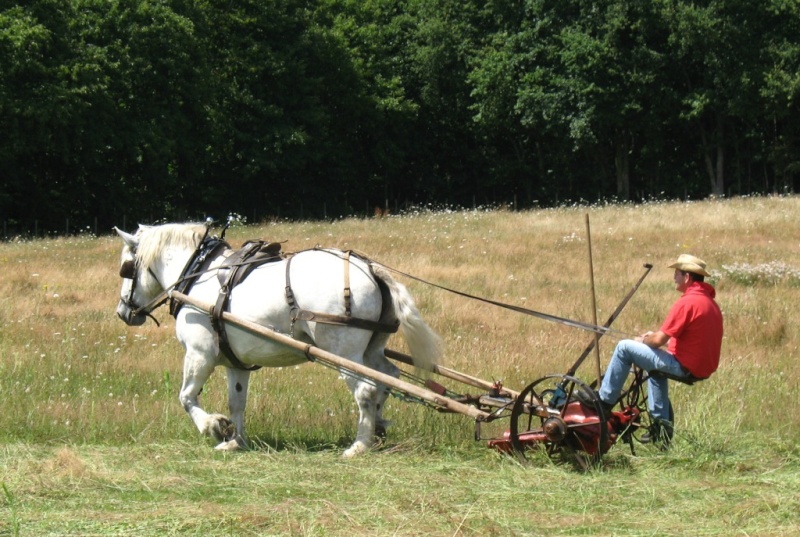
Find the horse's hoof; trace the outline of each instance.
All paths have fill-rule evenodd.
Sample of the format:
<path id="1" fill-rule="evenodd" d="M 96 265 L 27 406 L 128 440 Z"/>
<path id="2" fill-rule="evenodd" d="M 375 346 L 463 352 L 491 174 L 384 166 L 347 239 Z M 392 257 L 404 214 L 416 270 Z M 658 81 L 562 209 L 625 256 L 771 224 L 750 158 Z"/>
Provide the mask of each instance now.
<path id="1" fill-rule="evenodd" d="M 379 441 L 385 441 L 387 437 L 387 431 L 386 426 L 385 426 L 381 424 L 377 424 L 375 430 L 375 438 Z"/>
<path id="2" fill-rule="evenodd" d="M 236 439 L 231 439 L 233 440 L 224 441 L 218 444 L 214 449 L 221 451 L 237 451 L 243 448 Z"/>
<path id="3" fill-rule="evenodd" d="M 209 426 L 209 435 L 219 442 L 226 442 L 235 438 L 236 432 L 235 424 L 226 417 L 222 415 L 211 415 L 212 421 Z"/>
<path id="4" fill-rule="evenodd" d="M 352 458 L 363 454 L 369 451 L 369 448 L 364 444 L 360 442 L 356 442 L 342 454 L 344 458 Z"/>

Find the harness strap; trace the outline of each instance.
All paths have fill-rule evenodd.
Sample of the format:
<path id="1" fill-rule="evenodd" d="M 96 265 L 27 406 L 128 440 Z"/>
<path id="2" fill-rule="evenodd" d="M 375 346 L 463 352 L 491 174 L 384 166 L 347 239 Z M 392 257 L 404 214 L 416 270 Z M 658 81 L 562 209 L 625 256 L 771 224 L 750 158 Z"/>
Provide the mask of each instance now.
<path id="1" fill-rule="evenodd" d="M 351 299 L 350 276 L 350 259 L 351 251 L 349 250 L 345 252 L 344 263 L 344 291 L 345 313 L 347 317 L 351 317 Z"/>
<path id="2" fill-rule="evenodd" d="M 266 243 L 262 241 L 250 241 L 237 251 L 228 256 L 217 271 L 220 287 L 216 303 L 210 312 L 212 325 L 218 336 L 218 343 L 220 350 L 235 368 L 248 371 L 258 370 L 262 366 L 254 365 L 246 365 L 237 357 L 230 344 L 223 319 L 223 314 L 228 308 L 231 290 L 249 275 L 252 270 L 263 264 L 281 259 L 280 243 Z"/>
<path id="3" fill-rule="evenodd" d="M 224 252 L 231 247 L 226 241 L 216 238 L 209 238 L 202 241 L 195 254 L 187 263 L 182 272 L 177 284 L 173 285 L 173 289 L 182 293 L 188 295 L 198 276 L 208 271 L 208 268 L 212 261 Z M 173 317 L 177 316 L 183 304 L 177 300 L 170 299 L 170 313 Z"/>
<path id="4" fill-rule="evenodd" d="M 208 228 L 206 234 L 184 267 L 178 280 L 170 286 L 165 288 L 162 292 L 147 304 L 134 310 L 134 314 L 142 313 L 151 317 L 158 324 L 151 312 L 169 300 L 170 315 L 176 318 L 183 304 L 171 298 L 170 293 L 173 289 L 187 295 L 196 280 L 200 275 L 206 273 L 211 262 L 229 247 L 228 243 L 215 237 L 207 238 Z M 155 279 L 152 269 L 148 269 L 151 274 Z M 134 278 L 134 286 L 136 281 Z"/>
<path id="5" fill-rule="evenodd" d="M 246 371 L 255 371 L 262 368 L 258 365 L 245 365 L 236 355 L 229 343 L 222 319 L 225 311 L 225 305 L 220 306 L 220 302 L 225 302 L 224 294 L 220 293 L 217 304 L 211 308 L 210 313 L 212 324 L 218 335 L 218 343 L 220 351 L 228 360 L 234 368 Z"/>
<path id="6" fill-rule="evenodd" d="M 291 262 L 294 257 L 288 257 L 286 264 L 285 277 L 286 281 L 285 290 L 285 295 L 287 303 L 290 309 L 290 313 L 293 317 L 295 309 L 298 309 L 293 292 L 291 287 L 290 268 Z"/>
<path id="7" fill-rule="evenodd" d="M 298 320 L 316 322 L 326 324 L 355 327 L 376 332 L 389 333 L 396 333 L 399 328 L 399 321 L 396 323 L 385 323 L 347 316 L 314 312 L 298 308 L 292 318 L 293 323 Z"/>

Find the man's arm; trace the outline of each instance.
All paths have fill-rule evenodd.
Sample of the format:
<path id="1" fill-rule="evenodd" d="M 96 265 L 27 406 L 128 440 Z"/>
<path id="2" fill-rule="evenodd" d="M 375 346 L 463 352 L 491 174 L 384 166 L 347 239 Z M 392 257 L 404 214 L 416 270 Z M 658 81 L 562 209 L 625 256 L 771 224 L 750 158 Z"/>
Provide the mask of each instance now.
<path id="1" fill-rule="evenodd" d="M 655 349 L 659 348 L 664 345 L 669 341 L 670 337 L 666 334 L 660 330 L 656 331 L 657 332 L 649 331 L 640 336 L 635 338 L 635 340 L 644 343 L 650 347 Z"/>

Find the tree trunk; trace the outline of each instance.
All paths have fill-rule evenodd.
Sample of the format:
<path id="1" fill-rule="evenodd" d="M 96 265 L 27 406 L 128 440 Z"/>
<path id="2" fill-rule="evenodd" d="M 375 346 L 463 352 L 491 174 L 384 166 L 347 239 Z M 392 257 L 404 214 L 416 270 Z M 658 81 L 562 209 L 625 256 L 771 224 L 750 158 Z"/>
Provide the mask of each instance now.
<path id="1" fill-rule="evenodd" d="M 700 128 L 706 171 L 710 181 L 711 189 L 711 196 L 720 197 L 724 196 L 724 170 L 725 156 L 724 145 L 725 133 L 724 118 L 722 114 L 718 113 L 715 118 L 715 134 L 710 141 L 705 128 L 701 123 Z M 715 148 L 716 150 L 716 163 L 714 157 Z"/>
<path id="2" fill-rule="evenodd" d="M 630 200 L 630 145 L 624 135 L 618 139 L 616 144 L 615 157 L 616 181 L 616 186 L 617 196 L 623 200 Z"/>

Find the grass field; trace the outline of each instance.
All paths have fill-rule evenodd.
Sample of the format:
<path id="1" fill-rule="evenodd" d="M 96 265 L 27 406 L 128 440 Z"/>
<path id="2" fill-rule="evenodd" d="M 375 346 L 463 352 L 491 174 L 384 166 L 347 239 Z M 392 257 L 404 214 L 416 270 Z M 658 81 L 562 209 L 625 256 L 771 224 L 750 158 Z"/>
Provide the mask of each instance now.
<path id="1" fill-rule="evenodd" d="M 500 211 L 425 211 L 377 219 L 344 219 L 326 223 L 271 222 L 229 229 L 227 237 L 234 245 L 252 238 L 286 241 L 286 252 L 318 245 L 356 249 L 389 266 L 448 287 L 564 317 L 591 322 L 591 310 L 585 213 L 591 218 L 598 319 L 606 318 L 641 274 L 644 262 L 656 267 L 613 327 L 629 335 L 656 328 L 676 297 L 668 264 L 685 251 L 708 261 L 726 322 L 722 364 L 714 377 L 693 387 L 678 385 L 671 390 L 677 425 L 676 441 L 669 453 L 631 455 L 625 446 L 616 446 L 591 473 L 580 473 L 542 458 L 526 468 L 472 440 L 473 424 L 465 417 L 442 414 L 392 398 L 384 415 L 394 420 L 386 447 L 353 461 L 339 457 L 355 433 L 355 404 L 335 371 L 313 365 L 260 371 L 252 377 L 246 425 L 255 449 L 233 454 L 214 452 L 211 441 L 200 437 L 177 401 L 183 359 L 167 310 L 155 312 L 162 324 L 128 328 L 114 314 L 119 294 L 119 238 L 85 236 L 0 243 L 0 481 L 0 535 L 751 535 L 800 535 L 800 371 L 796 319 L 800 318 L 800 197 L 771 197 L 683 203 L 573 207 L 515 213 Z M 446 342 L 444 365 L 518 389 L 546 374 L 564 372 L 592 338 L 589 334 L 466 299 L 399 276 L 409 287 L 425 317 Z M 203 391 L 202 402 L 209 411 L 226 411 L 225 375 L 219 370 Z M 595 364 L 589 359 L 577 374 L 591 381 Z M 604 367 L 615 341 L 603 339 L 601 346 Z M 394 337 L 389 346 L 404 351 L 401 339 Z"/>

